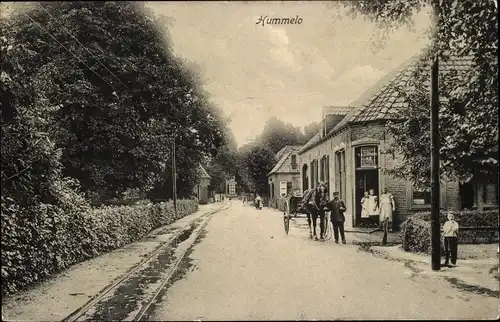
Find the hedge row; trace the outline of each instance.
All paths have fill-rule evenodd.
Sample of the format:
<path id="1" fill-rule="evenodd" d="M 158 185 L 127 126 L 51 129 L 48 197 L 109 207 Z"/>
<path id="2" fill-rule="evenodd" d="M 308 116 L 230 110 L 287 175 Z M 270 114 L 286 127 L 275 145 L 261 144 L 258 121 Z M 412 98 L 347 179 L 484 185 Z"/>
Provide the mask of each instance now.
<path id="1" fill-rule="evenodd" d="M 430 254 L 431 250 L 431 244 L 430 235 L 431 231 L 430 212 L 422 212 L 413 215 L 401 225 L 401 237 L 405 240 L 404 247 L 406 251 L 425 253 Z M 459 224 L 461 228 L 470 227 L 483 227 L 487 226 L 498 227 L 499 219 L 499 214 L 497 209 L 492 211 L 464 211 L 455 214 L 455 219 Z M 498 241 L 498 231 L 492 230 L 466 230 L 462 229 L 459 233 L 459 242 L 464 243 L 491 242 Z M 440 220 L 442 226 L 446 220 L 447 212 L 443 210 L 440 214 Z M 441 242 L 441 251 L 444 255 L 444 246 Z"/>
<path id="2" fill-rule="evenodd" d="M 145 237 L 151 230 L 170 223 L 179 218 L 195 212 L 198 208 L 197 200 L 178 200 L 178 216 L 173 213 L 173 204 L 169 202 L 128 206 L 118 206 L 93 209 L 84 202 L 77 202 L 69 207 L 62 205 L 40 204 L 31 207 L 19 207 L 8 199 L 2 197 L 2 246 L 1 250 L 2 260 L 2 295 L 11 294 L 36 282 L 46 279 L 56 273 L 70 266 L 109 251 L 116 249 Z"/>

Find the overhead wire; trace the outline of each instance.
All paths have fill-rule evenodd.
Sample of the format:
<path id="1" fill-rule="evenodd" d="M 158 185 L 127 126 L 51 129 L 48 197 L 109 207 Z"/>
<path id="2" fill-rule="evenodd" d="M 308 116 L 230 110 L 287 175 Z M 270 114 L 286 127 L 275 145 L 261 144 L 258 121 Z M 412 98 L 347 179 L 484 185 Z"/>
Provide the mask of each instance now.
<path id="1" fill-rule="evenodd" d="M 116 96 L 118 92 L 114 86 L 112 85 L 96 72 L 89 66 L 72 52 L 58 40 L 39 23 L 26 13 L 22 11 L 19 11 L 34 23 L 42 30 L 46 33 L 64 49 L 85 66 L 98 77 L 114 90 Z"/>
<path id="2" fill-rule="evenodd" d="M 39 3 L 36 4 L 43 10 L 61 26 L 77 43 L 81 46 L 102 66 L 119 82 L 123 85 L 128 89 L 130 88 L 117 76 L 105 65 L 84 45 L 56 18 L 46 9 Z"/>

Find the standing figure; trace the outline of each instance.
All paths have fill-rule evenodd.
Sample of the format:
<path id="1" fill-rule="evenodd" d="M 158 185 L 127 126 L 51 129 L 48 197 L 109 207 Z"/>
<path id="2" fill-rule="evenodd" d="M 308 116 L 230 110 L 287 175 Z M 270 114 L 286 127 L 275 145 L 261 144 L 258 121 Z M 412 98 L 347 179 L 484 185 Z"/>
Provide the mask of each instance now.
<path id="1" fill-rule="evenodd" d="M 393 195 L 390 193 L 388 193 L 386 188 L 383 188 L 382 193 L 380 196 L 380 218 L 379 218 L 381 227 L 385 221 L 387 221 L 390 228 L 391 233 L 392 231 L 393 213 L 395 210 L 395 203 Z"/>
<path id="2" fill-rule="evenodd" d="M 368 191 L 365 191 L 364 194 L 363 198 L 361 200 L 361 208 L 362 206 L 361 214 L 361 218 L 369 218 L 369 210 L 370 196 Z"/>
<path id="3" fill-rule="evenodd" d="M 260 210 L 261 208 L 262 210 L 262 200 L 260 196 L 261 195 L 257 195 L 256 200 L 255 198 L 255 202 L 256 208 Z"/>
<path id="4" fill-rule="evenodd" d="M 458 233 L 459 227 L 458 223 L 454 219 L 454 214 L 450 212 L 447 216 L 448 220 L 444 225 L 442 229 L 443 234 L 446 257 L 444 265 L 448 267 L 449 263 L 450 256 L 451 254 L 451 262 L 452 266 L 456 265 L 458 246 Z"/>
<path id="5" fill-rule="evenodd" d="M 369 216 L 372 217 L 377 216 L 379 215 L 378 198 L 375 194 L 375 190 L 370 188 L 369 193 L 368 212 Z"/>
<path id="6" fill-rule="evenodd" d="M 340 235 L 343 244 L 346 244 L 344 229 L 345 216 L 344 213 L 346 209 L 344 202 L 339 198 L 339 192 L 333 192 L 333 198 L 331 202 L 329 202 L 329 209 L 331 213 L 331 222 L 333 227 L 334 233 L 335 243 L 339 243 L 339 231 Z"/>

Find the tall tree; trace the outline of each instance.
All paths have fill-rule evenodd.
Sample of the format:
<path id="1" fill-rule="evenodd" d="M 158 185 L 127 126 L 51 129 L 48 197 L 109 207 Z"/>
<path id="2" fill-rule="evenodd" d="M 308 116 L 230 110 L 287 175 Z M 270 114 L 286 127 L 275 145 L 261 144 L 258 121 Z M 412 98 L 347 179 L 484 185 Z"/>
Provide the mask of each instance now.
<path id="1" fill-rule="evenodd" d="M 474 176 L 490 176 L 498 172 L 498 119 L 491 115 L 498 115 L 498 21 L 496 4 L 489 0 L 410 0 L 393 0 L 391 1 L 364 1 L 344 3 L 353 14 L 360 13 L 377 23 L 385 38 L 393 30 L 402 25 L 412 24 L 412 14 L 428 7 L 434 8 L 435 23 L 428 32 L 433 41 L 427 55 L 438 54 L 441 61 L 447 62 L 454 57 L 471 57 L 473 64 L 464 72 L 449 73 L 440 78 L 440 127 L 442 133 L 440 155 L 442 175 L 466 182 Z M 415 183 L 428 186 L 430 157 L 429 148 L 429 134 L 428 89 L 424 86 L 428 77 L 429 65 L 424 63 L 419 66 L 414 77 L 405 88 L 401 88 L 400 92 L 409 106 L 404 121 L 393 123 L 388 129 L 395 139 L 393 149 L 403 156 L 404 164 L 392 173 L 412 179 Z"/>
<path id="2" fill-rule="evenodd" d="M 276 161 L 275 158 L 275 154 L 268 146 L 256 145 L 242 157 L 241 163 L 246 172 L 242 172 L 243 177 L 247 179 L 247 184 L 255 191 L 263 196 L 267 196 L 269 192 L 267 175 L 272 169 Z"/>
<path id="3" fill-rule="evenodd" d="M 223 141 L 220 113 L 209 101 L 199 85 L 199 76 L 173 55 L 165 20 L 148 12 L 143 3 L 123 2 L 56 2 L 35 5 L 9 18 L 5 35 L 11 47 L 25 49 L 15 59 L 24 66 L 23 77 L 33 80 L 33 85 L 43 98 L 39 102 L 58 109 L 52 121 L 52 136 L 62 152 L 64 174 L 78 179 L 86 191 L 106 191 L 108 195 L 115 196 L 129 188 L 149 189 L 157 183 L 164 182 L 165 173 L 169 171 L 172 140 L 176 139 L 178 159 L 183 161 L 179 180 L 195 184 L 196 165 L 207 155 L 214 154 Z"/>

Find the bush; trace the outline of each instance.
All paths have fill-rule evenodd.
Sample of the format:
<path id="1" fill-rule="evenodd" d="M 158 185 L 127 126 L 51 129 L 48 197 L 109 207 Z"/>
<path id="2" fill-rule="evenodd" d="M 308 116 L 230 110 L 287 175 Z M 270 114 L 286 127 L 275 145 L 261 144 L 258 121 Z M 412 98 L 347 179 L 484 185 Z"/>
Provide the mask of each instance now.
<path id="1" fill-rule="evenodd" d="M 82 261 L 121 247 L 144 237 L 152 230 L 194 212 L 199 208 L 195 200 L 178 200 L 178 216 L 174 215 L 172 201 L 155 204 L 143 204 L 131 206 L 107 207 L 93 209 L 76 193 L 64 184 L 58 192 L 62 201 L 58 205 L 46 204 L 30 207 L 20 207 L 9 198 L 2 197 L 2 267 L 3 295 L 11 294 L 36 282 L 43 280 L 68 267 Z"/>
<path id="2" fill-rule="evenodd" d="M 430 254 L 431 250 L 431 242 L 430 237 L 431 231 L 430 212 L 422 212 L 413 215 L 401 225 L 403 237 L 405 239 L 404 246 L 406 251 L 425 253 Z M 455 220 L 459 223 L 460 228 L 473 227 L 498 227 L 498 209 L 491 211 L 464 211 L 455 214 Z M 459 243 L 473 243 L 498 240 L 498 236 L 496 235 L 494 230 L 462 230 L 459 234 Z M 446 220 L 447 212 L 443 210 L 440 214 L 440 218 L 441 226 Z M 441 251 L 444 255 L 444 246 L 441 242 Z"/>

